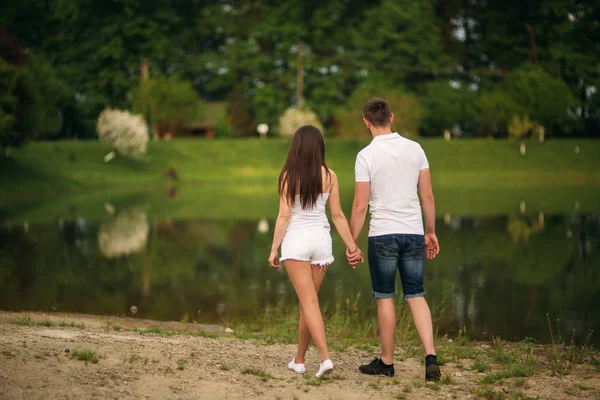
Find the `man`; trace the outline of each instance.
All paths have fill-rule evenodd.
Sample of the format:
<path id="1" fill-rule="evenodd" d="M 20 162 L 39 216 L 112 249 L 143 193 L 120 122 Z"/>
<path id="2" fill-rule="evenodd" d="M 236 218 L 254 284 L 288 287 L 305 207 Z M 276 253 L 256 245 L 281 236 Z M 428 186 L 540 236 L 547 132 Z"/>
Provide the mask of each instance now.
<path id="1" fill-rule="evenodd" d="M 396 271 L 400 273 L 403 295 L 408 304 L 425 353 L 426 381 L 439 381 L 440 371 L 435 355 L 431 314 L 424 296 L 423 278 L 424 272 L 424 258 L 433 259 L 439 252 L 439 246 L 435 231 L 435 208 L 428 163 L 425 153 L 419 144 L 390 131 L 394 116 L 387 101 L 379 98 L 372 98 L 363 107 L 363 120 L 373 137 L 373 141 L 357 155 L 355 170 L 355 193 L 351 221 L 351 230 L 354 240 L 358 239 L 364 223 L 368 206 L 370 206 L 371 218 L 368 242 L 368 258 L 372 287 L 372 293 L 377 302 L 378 321 L 381 344 L 381 356 L 369 364 L 360 366 L 359 370 L 364 374 L 394 376 L 393 358 L 396 323 L 396 316 L 394 303 Z M 348 261 L 354 266 L 358 261 L 358 257 L 347 252 Z M 425 219 L 425 230 L 423 226 L 422 211 Z"/>

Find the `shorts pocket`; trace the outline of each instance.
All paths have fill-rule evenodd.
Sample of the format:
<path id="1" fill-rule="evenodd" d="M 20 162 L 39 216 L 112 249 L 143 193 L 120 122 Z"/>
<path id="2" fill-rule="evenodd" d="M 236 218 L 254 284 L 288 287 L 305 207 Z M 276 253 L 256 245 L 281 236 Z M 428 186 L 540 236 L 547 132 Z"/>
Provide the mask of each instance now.
<path id="1" fill-rule="evenodd" d="M 426 248 L 425 241 L 423 236 L 417 236 L 413 238 L 412 244 L 411 255 L 416 258 L 422 258 L 425 256 L 425 252 Z"/>

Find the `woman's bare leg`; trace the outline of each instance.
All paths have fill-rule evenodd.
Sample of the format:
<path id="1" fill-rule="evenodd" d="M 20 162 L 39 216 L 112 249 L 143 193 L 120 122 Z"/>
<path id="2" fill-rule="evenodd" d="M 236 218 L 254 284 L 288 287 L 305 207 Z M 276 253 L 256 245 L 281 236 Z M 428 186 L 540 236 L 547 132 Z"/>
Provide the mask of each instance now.
<path id="1" fill-rule="evenodd" d="M 294 361 L 297 363 L 302 365 L 305 361 L 305 355 L 310 343 L 311 337 L 310 332 L 306 323 L 302 306 L 300 306 L 299 330 L 298 345 L 298 351 Z M 318 293 L 324 278 L 327 268 L 327 267 L 312 266 L 312 278 L 315 290 Z"/>
<path id="2" fill-rule="evenodd" d="M 292 260 L 286 260 L 284 264 L 298 297 L 302 311 L 302 315 L 312 338 L 316 346 L 319 351 L 321 362 L 329 359 L 328 348 L 327 348 L 324 325 L 319 306 L 317 294 L 312 276 L 312 265 L 308 262 L 303 262 Z"/>

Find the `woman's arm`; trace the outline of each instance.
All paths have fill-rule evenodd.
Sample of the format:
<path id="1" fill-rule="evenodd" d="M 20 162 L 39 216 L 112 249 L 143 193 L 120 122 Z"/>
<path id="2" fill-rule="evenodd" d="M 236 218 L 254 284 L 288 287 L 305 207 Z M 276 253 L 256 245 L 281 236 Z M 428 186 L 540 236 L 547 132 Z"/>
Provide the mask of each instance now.
<path id="1" fill-rule="evenodd" d="M 334 171 L 330 170 L 331 174 L 331 187 L 330 191 L 329 204 L 332 220 L 336 228 L 347 248 L 349 254 L 356 255 L 363 259 L 362 252 L 361 252 L 352 236 L 347 220 L 341 208 L 340 201 L 338 180 Z"/>
<path id="2" fill-rule="evenodd" d="M 282 241 L 289 223 L 290 217 L 290 208 L 288 203 L 286 199 L 282 196 L 280 199 L 280 203 L 278 216 L 276 221 L 273 240 L 272 244 L 271 251 L 269 258 L 269 265 L 274 268 L 279 269 L 278 249 Z M 285 193 L 285 190 L 281 192 Z"/>

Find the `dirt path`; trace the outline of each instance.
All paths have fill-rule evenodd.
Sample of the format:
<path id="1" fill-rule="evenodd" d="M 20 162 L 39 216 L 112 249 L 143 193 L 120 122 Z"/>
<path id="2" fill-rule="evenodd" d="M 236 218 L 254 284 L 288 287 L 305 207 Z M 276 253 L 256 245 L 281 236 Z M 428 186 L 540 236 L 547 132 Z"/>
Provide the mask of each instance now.
<path id="1" fill-rule="evenodd" d="M 396 363 L 396 378 L 370 377 L 358 374 L 357 365 L 373 357 L 370 352 L 353 349 L 331 353 L 337 368 L 331 378 L 323 381 L 310 378 L 316 371 L 318 364 L 316 351 L 311 349 L 307 358 L 308 375 L 301 376 L 287 370 L 286 365 L 294 354 L 294 345 L 264 345 L 250 340 L 245 341 L 220 333 L 217 338 L 181 335 L 142 334 L 123 330 L 133 328 L 146 329 L 152 325 L 175 329 L 177 324 L 161 324 L 148 321 L 75 315 L 48 315 L 29 313 L 31 320 L 19 325 L 14 321 L 25 321 L 25 314 L 0 312 L 0 399 L 234 399 L 249 398 L 282 399 L 465 399 L 478 397 L 475 393 L 482 375 L 468 366 L 449 363 L 443 367 L 443 372 L 453 377 L 443 385 L 423 385 L 421 361 L 413 357 Z M 591 365 L 583 365 L 566 377 L 554 377 L 541 373 L 527 379 L 517 390 L 513 381 L 507 380 L 493 387 L 498 399 L 504 394 L 506 398 L 572 399 L 577 398 L 600 399 L 600 375 Z M 81 361 L 72 356 L 82 349 L 90 349 L 101 357 L 97 363 Z M 68 325 L 73 321 L 86 327 L 62 327 L 58 325 Z M 217 330 L 217 327 L 203 327 L 204 331 Z M 45 321 L 50 321 L 49 326 L 38 326 Z"/>

